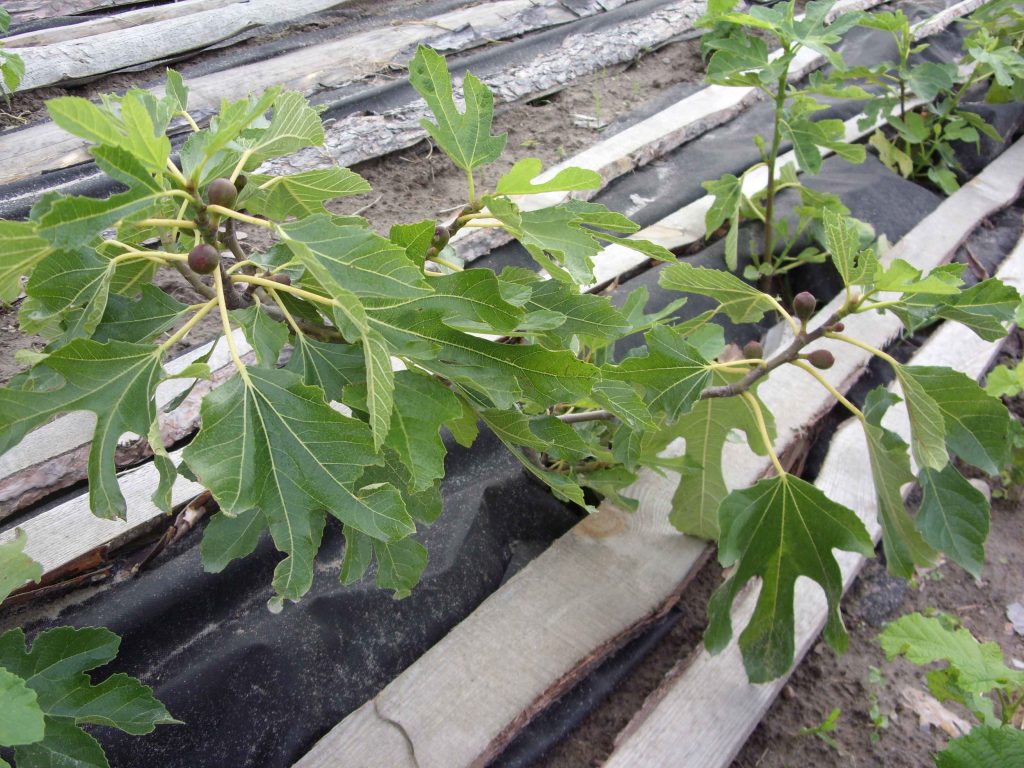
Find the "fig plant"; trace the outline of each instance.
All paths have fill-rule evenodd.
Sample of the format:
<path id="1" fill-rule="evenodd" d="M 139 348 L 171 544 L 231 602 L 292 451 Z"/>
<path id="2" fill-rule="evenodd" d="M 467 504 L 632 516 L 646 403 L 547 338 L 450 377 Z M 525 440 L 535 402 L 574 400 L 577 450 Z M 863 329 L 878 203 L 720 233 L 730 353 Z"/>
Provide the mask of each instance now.
<path id="1" fill-rule="evenodd" d="M 975 28 L 963 44 L 965 55 L 960 65 L 924 60 L 918 56 L 929 47 L 924 43 L 916 44 L 911 26 L 902 10 L 863 14 L 860 25 L 889 33 L 896 46 L 898 61 L 836 70 L 817 83 L 828 92 L 827 81 L 843 94 L 867 99 L 862 129 L 883 121 L 888 131 L 878 128 L 869 140 L 884 164 L 907 178 L 930 181 L 948 195 L 960 187 L 958 175 L 962 170 L 956 152 L 957 142 L 979 145 L 982 137 L 1001 142 L 1001 136 L 979 113 L 964 105 L 965 96 L 984 86 L 987 100 L 998 102 L 1020 97 L 1024 91 L 1024 57 L 1021 53 L 1021 40 L 1012 33 L 1014 11 L 1001 2 L 983 9 L 985 23 L 974 22 Z M 1002 6 L 1010 21 L 1005 21 L 997 6 Z"/>
<path id="2" fill-rule="evenodd" d="M 772 276 L 784 274 L 805 263 L 823 263 L 827 257 L 820 246 L 806 244 L 808 233 L 820 242 L 823 211 L 848 213 L 837 196 L 811 189 L 800 181 L 797 167 L 791 162 L 780 164 L 784 141 L 792 144 L 801 171 L 815 175 L 821 168 L 824 151 L 833 152 L 851 162 L 860 163 L 866 158 L 864 146 L 847 142 L 842 119 L 814 119 L 814 113 L 825 108 L 809 86 L 791 81 L 805 51 L 822 54 L 832 67 L 843 67 L 841 55 L 833 48 L 860 19 L 861 13 L 847 12 L 832 18 L 833 0 L 813 0 L 807 3 L 801 16 L 797 16 L 795 0 L 770 6 L 754 6 L 747 12 L 735 11 L 735 0 L 712 0 L 698 24 L 709 29 L 700 42 L 706 59 L 707 81 L 719 85 L 754 88 L 773 105 L 770 137 L 754 137 L 761 160 L 738 176 L 728 173 L 703 185 L 714 198 L 705 220 L 709 237 L 725 225 L 725 262 L 730 270 L 737 270 L 740 226 L 743 221 L 758 221 L 759 244 L 752 236 L 749 263 L 743 274 L 749 279 L 761 278 L 764 288 Z M 800 195 L 796 223 L 778 216 L 775 197 L 788 188 Z M 759 172 L 767 173 L 767 184 L 753 193 L 744 189 L 746 180 Z"/>
<path id="3" fill-rule="evenodd" d="M 1019 764 L 1024 757 L 1024 733 L 1019 726 L 1024 705 L 1024 671 L 1006 666 L 1001 648 L 994 642 L 981 643 L 951 616 L 911 613 L 891 622 L 880 635 L 879 640 L 888 660 L 902 656 L 915 665 L 924 666 L 942 663 L 941 667 L 930 669 L 926 676 L 928 689 L 940 703 L 954 702 L 972 715 L 979 722 L 969 733 L 951 740 L 942 751 L 934 756 L 936 768 L 969 768 L 975 766 L 1006 766 Z"/>
<path id="4" fill-rule="evenodd" d="M 826 639 L 839 650 L 847 641 L 838 606 L 842 588 L 834 548 L 871 555 L 873 542 L 857 515 L 785 469 L 774 448 L 773 417 L 756 391 L 782 365 L 800 368 L 861 420 L 870 449 L 889 567 L 905 577 L 943 552 L 973 572 L 979 570 L 989 511 L 950 461 L 955 457 L 991 472 L 1005 457 L 1010 418 L 1001 403 L 955 370 L 907 366 L 845 331 L 848 319 L 863 312 L 894 311 L 913 329 L 940 318 L 963 322 L 985 338 L 1001 337 L 1020 299 L 1015 290 L 994 279 L 963 289 L 958 266 L 945 266 L 924 274 L 905 261 L 886 262 L 860 242 L 862 229 L 828 196 L 805 197 L 845 291 L 834 312 L 814 315 L 819 299 L 801 294 L 790 307 L 727 271 L 693 267 L 657 245 L 629 237 L 639 226 L 603 205 L 575 199 L 535 209 L 530 194 L 598 189 L 600 175 L 577 167 L 544 174 L 539 159 L 519 159 L 492 189 L 479 190 L 478 170 L 502 156 L 507 136 L 494 133 L 492 93 L 470 73 L 463 79 L 461 110 L 443 56 L 421 47 L 410 63 L 410 80 L 433 114 L 423 127 L 466 177 L 466 205 L 448 220 L 397 225 L 382 237 L 361 217 L 334 214 L 324 204 L 370 188 L 360 176 L 342 167 L 276 174 L 274 160 L 325 141 L 319 114 L 300 94 L 275 89 L 223 105 L 206 129 L 194 124 L 183 79 L 169 70 L 165 97 L 136 89 L 96 104 L 69 96 L 48 102 L 55 123 L 89 141 L 96 164 L 125 189 L 103 200 L 46 193 L 25 222 L 0 221 L 0 298 L 13 300 L 27 277 L 18 318 L 23 329 L 49 339 L 44 351 L 25 359 L 32 366 L 0 390 L 0 452 L 13 449 L 28 432 L 64 411 L 90 410 L 98 417 L 88 465 L 90 506 L 100 517 L 123 517 L 127 506 L 117 482 L 114 450 L 127 431 L 148 437 L 161 478 L 153 502 L 170 512 L 170 486 L 179 472 L 210 489 L 220 509 L 203 532 L 204 567 L 215 572 L 253 551 L 265 530 L 283 555 L 272 578 L 274 610 L 308 592 L 328 516 L 344 530 L 341 582 L 361 580 L 376 561 L 376 583 L 402 596 L 415 587 L 428 556 L 414 534 L 441 515 L 446 431 L 465 447 L 487 428 L 557 497 L 585 509 L 594 493 L 629 508 L 628 488 L 641 468 L 680 472 L 671 518 L 677 529 L 718 542 L 721 563 L 736 568 L 712 598 L 706 643 L 716 652 L 731 638 L 730 606 L 751 578 L 765 584 L 740 643 L 751 680 L 764 681 L 783 674 L 793 662 L 793 588 L 800 575 L 818 581 L 829 599 Z M 160 443 L 155 395 L 169 352 L 207 317 L 217 318 L 236 373 L 202 399 L 200 429 L 176 463 Z M 858 409 L 821 374 L 849 347 L 863 347 L 892 366 L 912 416 L 911 445 L 881 425 L 896 396 L 879 389 Z M 659 312 L 646 312 L 647 291 L 635 289 L 618 308 L 605 296 L 580 291 L 594 282 L 594 261 L 608 243 L 632 248 L 665 265 L 658 281 L 680 298 Z M 510 233 L 545 271 L 463 267 L 451 239 L 464 231 L 491 228 Z M 783 31 L 792 45 L 828 50 L 837 33 L 822 26 L 828 4 L 811 3 L 803 22 L 786 10 L 757 9 L 750 18 Z M 776 474 L 748 488 L 727 489 L 721 451 L 733 433 L 743 433 L 750 450 L 769 458 Z M 715 319 L 757 324 L 768 315 L 780 316 L 792 334 L 788 343 L 771 354 L 758 342 L 733 355 Z M 840 141 L 833 126 L 810 122 L 810 104 L 800 97 L 782 130 L 814 133 L 808 153 Z M 193 304 L 180 303 L 152 285 L 159 270 L 175 270 L 196 295 Z M 911 454 L 926 501 L 915 519 L 904 507 L 901 487 L 912 480 Z M 717 307 L 681 323 L 673 317 L 687 295 L 709 296 Z M 176 116 L 194 127 L 174 162 L 165 129 Z M 616 358 L 615 342 L 643 332 L 647 350 Z M 717 28 L 709 45 L 720 55 L 743 40 Z M 687 442 L 683 458 L 667 458 L 664 448 L 680 437 Z M 211 374 L 201 361 L 176 375 L 194 380 Z M 239 227 L 261 228 L 263 238 L 239 239 Z M 782 88 L 785 65 L 773 65 L 774 81 Z M 743 26 L 724 11 L 715 24 Z M 254 351 L 243 357 L 239 333 Z"/>

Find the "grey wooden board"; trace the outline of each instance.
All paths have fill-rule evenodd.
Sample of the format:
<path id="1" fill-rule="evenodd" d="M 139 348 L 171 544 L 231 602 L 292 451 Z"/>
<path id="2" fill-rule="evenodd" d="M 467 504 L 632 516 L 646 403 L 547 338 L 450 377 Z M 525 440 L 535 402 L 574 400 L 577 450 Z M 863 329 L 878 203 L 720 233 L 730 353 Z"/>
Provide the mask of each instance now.
<path id="1" fill-rule="evenodd" d="M 189 109 L 199 121 L 212 114 L 223 98 L 236 99 L 274 85 L 310 93 L 328 85 L 354 81 L 386 69 L 403 52 L 420 43 L 427 44 L 456 30 L 468 32 L 455 49 L 460 50 L 517 35 L 576 18 L 556 0 L 498 0 L 438 15 L 422 21 L 399 22 L 336 40 L 311 46 L 263 61 L 190 79 Z M 0 155 L 6 159 L 0 170 L 0 184 L 6 184 L 48 171 L 90 161 L 86 142 L 65 132 L 49 120 L 30 127 L 0 134 Z M 158 96 L 163 95 L 163 86 L 149 89 Z"/>
<path id="2" fill-rule="evenodd" d="M 277 0 L 240 0 L 227 6 L 181 14 L 177 17 L 47 45 L 23 47 L 17 50 L 25 65 L 25 74 L 17 90 L 21 92 L 49 85 L 79 81 L 139 64 L 160 59 L 180 52 L 198 50 L 253 28 L 298 18 L 341 4 L 346 0 L 293 0 L 285 4 Z"/>
<path id="3" fill-rule="evenodd" d="M 126 29 L 155 21 L 181 17 L 197 11 L 210 10 L 236 4 L 240 0 L 183 0 L 179 2 L 127 11 L 97 18 L 83 18 L 80 22 L 12 35 L 3 39 L 4 46 L 11 49 L 29 46 L 37 46 L 78 39 L 105 32 Z"/>
<path id="4" fill-rule="evenodd" d="M 37 19 L 68 15 L 80 14 L 98 10 L 133 4 L 139 0 L 5 0 L 3 7 L 11 14 L 13 23 L 21 23 Z"/>
<path id="5" fill-rule="evenodd" d="M 568 36 L 558 48 L 540 53 L 535 58 L 483 79 L 493 92 L 496 104 L 520 102 L 570 86 L 573 82 L 603 69 L 630 61 L 645 51 L 660 46 L 674 37 L 693 28 L 693 23 L 705 10 L 704 0 L 684 0 L 653 11 L 650 15 L 623 23 L 611 29 Z M 430 113 L 421 99 L 410 104 L 378 114 L 355 114 L 337 120 L 325 129 L 325 151 L 307 150 L 268 164 L 264 169 L 271 172 L 295 171 L 337 165 L 348 166 L 411 146 L 428 136 L 419 122 Z M 665 120 L 679 120 L 678 115 L 666 110 Z M 684 132 L 683 141 L 697 134 Z M 745 93 L 732 96 L 741 102 Z M 715 95 L 725 106 L 726 98 Z M 665 149 L 673 146 L 670 140 Z"/>
<path id="6" fill-rule="evenodd" d="M 620 741 L 604 768 L 621 768 L 642 764 L 703 768 L 728 767 L 788 678 L 783 678 L 762 686 L 748 683 L 736 639 L 752 613 L 757 599 L 757 589 L 747 589 L 733 606 L 734 639 L 722 653 L 713 657 L 701 648 L 695 659 L 653 696 L 658 706 L 641 712 L 620 736 Z M 927 248 L 933 253 L 952 253 L 980 218 L 1013 201 L 1020 192 L 1024 167 L 1024 143 L 1018 142 L 999 167 L 989 166 L 977 187 L 969 186 L 943 204 L 900 243 L 899 252 L 904 259 Z M 836 433 L 816 484 L 824 493 L 858 513 L 877 542 L 880 532 L 871 470 L 860 425 L 852 419 Z M 985 342 L 960 324 L 944 323 L 913 358 L 913 364 L 952 366 L 978 379 L 1001 347 L 1001 342 Z M 814 643 L 824 625 L 827 607 L 823 592 L 814 583 L 802 578 L 798 583 L 795 599 L 796 613 L 797 663 Z M 1024 239 L 996 275 L 1024 289 Z M 888 412 L 883 425 L 909 438 L 909 423 L 902 402 Z M 865 561 L 852 553 L 836 552 L 847 588 Z M 861 338 L 852 328 L 847 334 Z"/>

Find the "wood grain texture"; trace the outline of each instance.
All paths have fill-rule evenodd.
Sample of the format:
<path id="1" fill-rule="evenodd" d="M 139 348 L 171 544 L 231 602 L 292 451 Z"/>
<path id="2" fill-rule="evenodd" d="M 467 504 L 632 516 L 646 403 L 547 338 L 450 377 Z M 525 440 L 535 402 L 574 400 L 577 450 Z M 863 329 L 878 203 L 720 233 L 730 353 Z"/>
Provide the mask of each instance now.
<path id="1" fill-rule="evenodd" d="M 211 10 L 235 4 L 240 0 L 183 0 L 179 2 L 133 10 L 96 18 L 84 17 L 81 22 L 12 35 L 3 39 L 6 48 L 16 48 L 45 45 L 82 38 L 106 32 L 126 29 L 156 21 L 182 17 L 193 12 Z"/>
<path id="2" fill-rule="evenodd" d="M 119 484 L 128 503 L 126 518 L 122 520 L 107 520 L 96 517 L 90 512 L 87 493 L 77 496 L 21 523 L 17 528 L 26 532 L 28 536 L 25 552 L 42 565 L 45 575 L 99 547 L 114 547 L 123 539 L 135 538 L 142 528 L 165 516 L 152 502 L 150 498 L 158 482 L 158 474 L 154 464 L 150 462 L 119 474 Z M 172 488 L 172 504 L 176 507 L 187 502 L 205 490 L 198 484 L 179 477 Z M 15 536 L 15 528 L 10 528 L 0 533 L 0 544 Z M 170 453 L 175 464 L 180 463 L 180 451 Z"/>
<path id="3" fill-rule="evenodd" d="M 189 109 L 201 123 L 218 108 L 222 98 L 236 99 L 274 85 L 311 93 L 327 85 L 354 81 L 398 63 L 403 64 L 418 43 L 435 44 L 446 50 L 461 50 L 547 26 L 554 13 L 564 22 L 569 14 L 557 0 L 498 0 L 413 22 L 399 22 L 329 42 L 310 46 L 266 60 L 190 79 Z M 0 134 L 0 155 L 6 159 L 0 170 L 0 184 L 6 184 L 51 170 L 91 161 L 86 142 L 68 134 L 51 122 L 47 122 Z M 457 30 L 464 32 L 454 45 L 446 45 L 443 40 Z M 164 93 L 162 85 L 149 89 L 159 97 Z M 539 12 L 537 2 L 547 8 L 551 13 Z"/>
<path id="4" fill-rule="evenodd" d="M 736 638 L 752 613 L 758 594 L 751 588 L 734 603 L 733 616 L 736 637 L 724 651 L 714 658 L 702 649 L 688 667 L 657 694 L 657 706 L 641 712 L 620 736 L 620 741 L 604 768 L 620 768 L 643 764 L 703 768 L 729 765 L 787 680 L 783 678 L 767 685 L 751 685 L 747 680 Z M 981 219 L 1016 199 L 1024 182 L 1024 142 L 1020 142 L 942 205 L 904 238 L 888 256 L 905 258 L 920 266 L 934 267 L 943 257 L 951 255 Z M 880 534 L 874 490 L 866 448 L 859 425 L 852 420 L 837 432 L 816 483 L 828 496 L 858 512 L 876 540 Z M 976 378 L 984 372 L 1001 345 L 984 341 L 959 324 L 947 323 L 940 327 L 913 359 L 914 364 L 952 366 Z M 815 642 L 825 622 L 826 604 L 822 590 L 803 578 L 797 583 L 796 612 L 797 662 Z M 1024 286 L 1024 240 L 997 275 L 1018 286 Z M 837 552 L 847 587 L 865 561 L 854 553 Z M 909 428 L 904 405 L 899 404 L 888 412 L 884 425 L 906 436 Z M 865 338 L 848 324 L 850 336 Z M 764 396 L 768 385 L 758 390 Z"/>
<path id="5" fill-rule="evenodd" d="M 12 23 L 22 23 L 38 19 L 81 14 L 99 10 L 134 4 L 139 0 L 5 0 L 3 7 L 9 12 L 12 18 Z"/>
<path id="6" fill-rule="evenodd" d="M 49 85 L 77 82 L 146 62 L 155 61 L 182 52 L 199 50 L 250 29 L 301 17 L 341 4 L 345 0 L 296 0 L 286 3 L 275 0 L 240 0 L 228 6 L 198 11 L 137 26 L 104 32 L 87 37 L 59 42 L 48 45 L 22 47 L 17 51 L 25 63 L 25 75 L 16 91 L 21 92 Z"/>

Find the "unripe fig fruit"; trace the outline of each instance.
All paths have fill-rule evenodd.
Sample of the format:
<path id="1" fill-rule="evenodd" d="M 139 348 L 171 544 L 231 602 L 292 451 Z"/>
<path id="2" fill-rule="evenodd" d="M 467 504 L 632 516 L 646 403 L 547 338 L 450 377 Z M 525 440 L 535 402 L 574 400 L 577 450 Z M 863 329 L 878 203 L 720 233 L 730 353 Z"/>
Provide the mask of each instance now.
<path id="1" fill-rule="evenodd" d="M 824 349 L 819 349 L 811 352 L 806 355 L 806 359 L 811 365 L 820 370 L 826 370 L 832 367 L 835 361 L 833 354 L 829 351 Z"/>
<path id="2" fill-rule="evenodd" d="M 845 329 L 845 325 L 842 321 L 834 324 L 831 328 L 831 332 L 838 333 L 842 333 Z"/>
<path id="3" fill-rule="evenodd" d="M 432 244 L 442 249 L 449 242 L 450 236 L 449 230 L 445 226 L 438 225 L 435 228 Z"/>
<path id="4" fill-rule="evenodd" d="M 432 246 L 427 249 L 425 257 L 429 260 L 437 256 L 439 252 L 438 248 Z"/>
<path id="5" fill-rule="evenodd" d="M 238 190 L 233 182 L 226 178 L 221 177 L 214 180 L 207 186 L 207 199 L 210 204 L 225 207 L 231 207 L 234 203 L 238 194 Z"/>
<path id="6" fill-rule="evenodd" d="M 292 282 L 290 276 L 285 273 L 280 273 L 276 274 L 271 274 L 266 276 L 266 279 L 273 281 L 284 286 L 290 286 Z"/>
<path id="7" fill-rule="evenodd" d="M 793 300 L 793 306 L 794 314 L 801 320 L 806 321 L 812 316 L 817 304 L 815 296 L 809 292 L 803 291 L 795 296 Z"/>
<path id="8" fill-rule="evenodd" d="M 213 272 L 218 268 L 220 261 L 220 254 L 214 247 L 205 243 L 201 243 L 191 250 L 188 256 L 188 265 L 190 269 L 199 274 L 209 274 Z"/>
<path id="9" fill-rule="evenodd" d="M 743 354 L 746 359 L 761 359 L 763 356 L 763 346 L 758 340 L 751 340 L 744 345 L 742 349 Z"/>
<path id="10" fill-rule="evenodd" d="M 244 189 L 247 183 L 247 178 L 244 174 L 240 174 L 235 180 L 234 185 L 237 191 L 240 192 Z"/>

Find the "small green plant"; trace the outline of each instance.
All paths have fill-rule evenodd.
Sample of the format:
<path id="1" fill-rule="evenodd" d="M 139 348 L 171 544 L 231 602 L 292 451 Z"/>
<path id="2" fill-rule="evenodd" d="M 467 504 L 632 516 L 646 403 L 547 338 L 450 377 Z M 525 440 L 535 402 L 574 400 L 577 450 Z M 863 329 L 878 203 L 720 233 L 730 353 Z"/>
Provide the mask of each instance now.
<path id="1" fill-rule="evenodd" d="M 1001 142 L 999 133 L 977 113 L 962 106 L 965 97 L 980 85 L 995 80 L 990 92 L 994 100 L 1003 100 L 1021 91 L 1024 66 L 1018 43 L 999 33 L 997 24 L 989 16 L 987 23 L 975 22 L 975 30 L 964 42 L 965 56 L 962 64 L 913 61 L 912 57 L 928 48 L 928 44 L 915 44 L 912 27 L 904 13 L 899 11 L 863 14 L 860 25 L 889 33 L 897 47 L 898 61 L 836 71 L 828 78 L 816 77 L 811 80 L 824 91 L 868 99 L 860 127 L 867 128 L 883 119 L 887 129 L 877 129 L 869 140 L 883 163 L 906 178 L 928 180 L 948 194 L 959 188 L 957 173 L 961 169 L 954 150 L 957 142 L 979 144 L 983 135 Z M 873 90 L 862 90 L 851 82 L 862 83 Z M 827 81 L 839 86 L 830 91 Z"/>
<path id="2" fill-rule="evenodd" d="M 0 91 L 9 103 L 10 96 L 17 88 L 24 76 L 25 68 L 21 57 L 4 49 L 3 41 L 0 41 Z M 10 26 L 11 17 L 5 9 L 0 8 L 0 35 L 6 35 Z"/>
<path id="3" fill-rule="evenodd" d="M 808 231 L 821 242 L 823 212 L 849 213 L 836 196 L 816 191 L 801 183 L 794 164 L 778 165 L 783 141 L 792 143 L 801 170 L 813 174 L 820 170 L 825 148 L 854 163 L 864 162 L 865 147 L 847 142 L 842 119 L 813 120 L 813 114 L 825 108 L 808 88 L 790 82 L 791 70 L 799 53 L 806 48 L 823 54 L 833 67 L 842 67 L 842 60 L 833 47 L 860 18 L 858 13 L 845 13 L 829 22 L 833 0 L 813 0 L 805 5 L 803 17 L 797 17 L 795 0 L 770 6 L 753 6 L 748 13 L 734 11 L 735 0 L 712 0 L 698 25 L 711 28 L 700 41 L 707 60 L 707 81 L 720 85 L 757 88 L 774 105 L 771 136 L 754 138 L 762 160 L 737 177 L 731 173 L 703 185 L 715 199 L 706 216 L 708 237 L 726 226 L 725 262 L 729 270 L 737 270 L 740 224 L 744 221 L 760 221 L 760 244 L 752 237 L 750 252 L 751 262 L 743 273 L 748 279 L 771 278 L 809 262 L 823 263 L 828 255 L 813 245 L 799 247 Z M 785 189 L 794 190 L 800 197 L 795 226 L 777 216 L 775 197 Z M 768 175 L 764 189 L 750 194 L 743 189 L 746 178 L 763 169 Z M 778 52 L 772 55 L 765 37 L 777 44 Z"/>
<path id="4" fill-rule="evenodd" d="M 945 666 L 931 669 L 926 676 L 928 689 L 939 702 L 953 702 L 965 708 L 979 723 L 970 733 L 951 741 L 935 759 L 937 768 L 967 768 L 971 766 L 1002 766 L 1019 765 L 1024 758 L 1024 733 L 1013 724 L 1018 711 L 1024 704 L 1024 671 L 1012 669 L 1005 664 L 1001 648 L 994 642 L 981 643 L 949 616 L 930 616 L 914 613 L 902 617 L 888 625 L 879 639 L 888 660 L 901 656 L 916 665 L 923 666 L 941 663 Z"/>
<path id="5" fill-rule="evenodd" d="M 835 732 L 841 712 L 840 708 L 836 707 L 830 713 L 819 725 L 807 728 L 803 728 L 798 731 L 798 736 L 808 736 L 812 735 L 819 739 L 833 750 L 841 754 L 842 750 L 839 744 L 831 734 Z"/>
<path id="6" fill-rule="evenodd" d="M 869 690 L 868 694 L 869 708 L 868 715 L 871 722 L 871 731 L 869 738 L 872 745 L 877 744 L 883 732 L 889 728 L 892 720 L 896 718 L 896 714 L 882 709 L 878 692 L 885 684 L 884 674 L 878 667 L 869 666 L 868 683 Z"/>
<path id="7" fill-rule="evenodd" d="M 100 744 L 81 727 L 92 724 L 116 728 L 133 735 L 143 735 L 152 732 L 158 724 L 180 724 L 153 695 L 151 689 L 125 674 L 113 674 L 95 685 L 87 673 L 114 660 L 121 638 L 104 628 L 57 627 L 40 633 L 27 648 L 24 632 L 17 627 L 0 635 L 0 747 L 13 747 L 18 768 L 44 768 L 58 765 L 107 768 L 108 764 Z M 0 545 L 0 602 L 28 582 L 37 581 L 42 574 L 41 566 L 23 553 L 27 538 L 20 532 L 14 540 Z M 0 757 L 0 768 L 11 767 Z"/>

